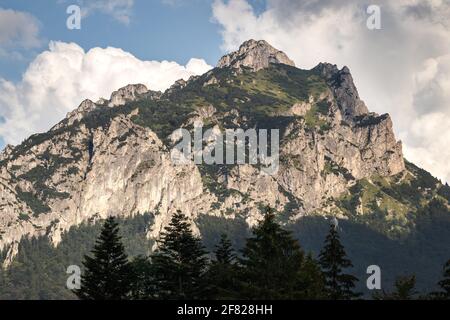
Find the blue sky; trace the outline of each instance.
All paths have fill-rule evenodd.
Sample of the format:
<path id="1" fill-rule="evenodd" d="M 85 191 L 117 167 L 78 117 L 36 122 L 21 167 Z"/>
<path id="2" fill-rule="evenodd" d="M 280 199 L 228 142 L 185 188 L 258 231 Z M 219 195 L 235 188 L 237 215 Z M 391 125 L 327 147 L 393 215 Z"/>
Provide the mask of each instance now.
<path id="1" fill-rule="evenodd" d="M 141 60 L 174 61 L 184 66 L 191 58 L 196 57 L 204 59 L 209 65 L 214 65 L 223 53 L 220 48 L 222 39 L 219 32 L 220 26 L 212 20 L 212 1 L 204 0 L 193 0 L 189 1 L 177 0 L 134 0 L 129 11 L 130 19 L 128 24 L 118 21 L 113 15 L 97 10 L 81 20 L 81 30 L 69 30 L 66 26 L 67 15 L 66 8 L 72 4 L 78 4 L 82 9 L 84 4 L 77 0 L 0 0 L 0 8 L 29 13 L 35 18 L 38 31 L 39 44 L 31 47 L 25 47 L 10 45 L 6 46 L 7 53 L 0 56 L 0 78 L 16 83 L 20 81 L 29 64 L 43 51 L 48 49 L 48 45 L 51 40 L 76 43 L 86 51 L 95 47 L 116 47 L 132 54 Z M 5 141 L 0 134 L 0 150 L 4 147 Z M 262 2 L 256 1 L 258 7 Z"/>
<path id="2" fill-rule="evenodd" d="M 143 60 L 166 60 L 175 61 L 184 65 L 191 57 L 201 57 L 211 65 L 215 65 L 224 52 L 220 48 L 222 41 L 220 34 L 220 25 L 213 21 L 212 6 L 213 0 L 134 0 L 130 13 L 130 24 L 123 24 L 110 15 L 97 11 L 82 20 L 82 30 L 70 30 L 66 28 L 66 20 L 68 16 L 65 9 L 72 4 L 79 4 L 82 8 L 84 3 L 79 0 L 0 0 L 0 8 L 28 12 L 38 19 L 40 30 L 39 34 L 42 46 L 20 51 L 23 59 L 0 58 L 0 77 L 15 81 L 20 80 L 22 74 L 34 57 L 47 47 L 49 40 L 56 40 L 70 42 L 75 42 L 86 50 L 95 47 L 105 47 L 109 46 L 121 48 L 133 54 Z M 265 0 L 249 0 L 255 12 L 262 12 L 266 5 Z M 85 0 L 94 2 L 97 0 Z"/>
<path id="3" fill-rule="evenodd" d="M 191 58 L 200 58 L 213 67 L 224 52 L 222 45 L 221 25 L 213 18 L 213 9 L 214 1 L 208 0 L 41 0 L 37 1 L 27 0 L 0 0 L 0 14 L 9 11 L 10 20 L 6 21 L 5 14 L 0 17 L 5 22 L 0 27 L 4 29 L 0 34 L 0 78 L 15 84 L 20 91 L 22 77 L 29 68 L 31 63 L 43 52 L 49 49 L 49 41 L 60 41 L 66 43 L 75 43 L 86 51 L 92 48 L 101 48 L 112 47 L 119 48 L 133 55 L 141 61 L 161 61 L 165 60 L 177 62 L 181 66 L 185 66 Z M 81 30 L 69 30 L 66 26 L 66 21 L 69 16 L 65 11 L 71 4 L 76 4 L 83 10 L 89 10 L 88 14 L 81 18 Z M 58 121 L 64 113 L 56 112 L 58 116 L 54 118 L 43 115 L 42 125 L 29 126 L 22 123 L 16 124 L 16 127 L 25 127 L 22 138 L 32 132 L 45 130 L 50 125 L 50 121 Z M 6 137 L 0 133 L 0 150 L 4 147 L 5 141 L 15 143 L 19 142 L 20 129 L 13 137 Z M 249 0 L 255 12 L 262 12 L 266 5 L 264 0 Z M 0 115 L 2 119 L 0 125 L 6 123 L 5 119 L 11 120 L 12 116 L 2 109 L 0 98 Z M 117 18 L 117 14 L 125 14 L 127 22 Z M 5 94 L 5 100 L 15 100 Z M 17 106 L 8 106 L 11 112 Z M 27 15 L 21 18 L 16 14 Z M 70 108 L 75 108 L 71 101 Z M 92 6 L 98 6 L 93 11 Z M 23 100 L 30 100 L 26 96 Z"/>
<path id="4" fill-rule="evenodd" d="M 219 32 L 219 25 L 211 21 L 211 1 L 201 0 L 181 1 L 171 5 L 159 0 L 135 0 L 131 13 L 130 23 L 127 25 L 118 21 L 111 16 L 97 11 L 82 20 L 81 30 L 70 30 L 66 28 L 66 20 L 69 15 L 65 13 L 67 6 L 77 1 L 69 1 L 41 0 L 37 1 L 25 0 L 0 0 L 0 7 L 13 9 L 30 13 L 40 21 L 40 36 L 42 40 L 42 46 L 21 52 L 25 55 L 24 60 L 0 59 L 0 76 L 12 80 L 19 80 L 22 74 L 26 69 L 29 62 L 48 45 L 48 41 L 55 40 L 77 43 L 86 50 L 95 47 L 102 47 L 111 46 L 121 48 L 144 60 L 172 60 L 184 65 L 191 57 L 200 57 L 204 59 L 210 64 L 215 64 L 222 53 L 220 49 L 221 39 Z"/>

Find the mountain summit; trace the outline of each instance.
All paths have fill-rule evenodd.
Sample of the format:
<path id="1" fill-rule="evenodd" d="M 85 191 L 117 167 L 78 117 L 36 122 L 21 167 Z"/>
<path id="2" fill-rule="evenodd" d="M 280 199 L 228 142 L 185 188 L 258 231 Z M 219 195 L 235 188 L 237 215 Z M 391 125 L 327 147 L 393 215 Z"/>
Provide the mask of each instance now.
<path id="1" fill-rule="evenodd" d="M 396 140 L 389 115 L 371 113 L 359 96 L 348 67 L 338 69 L 334 64 L 322 63 L 310 70 L 297 69 L 287 56 L 264 41 L 248 40 L 236 51 L 223 57 L 215 68 L 200 76 L 178 82 L 163 93 L 150 91 L 144 85 L 130 85 L 113 93 L 110 100 L 84 101 L 78 109 L 47 132 L 31 136 L 22 143 L 0 154 L 0 249 L 4 251 L 4 266 L 10 265 L 20 249 L 20 242 L 27 238 L 43 237 L 56 246 L 62 241 L 68 230 L 83 223 L 91 223 L 111 215 L 127 219 L 150 212 L 152 218 L 144 228 L 149 239 L 157 239 L 175 211 L 181 210 L 193 220 L 195 230 L 204 236 L 229 223 L 240 223 L 248 227 L 254 225 L 262 216 L 260 208 L 269 205 L 279 213 L 278 218 L 288 225 L 296 226 L 313 217 L 322 219 L 334 217 L 370 231 L 363 233 L 391 239 L 401 239 L 415 233 L 430 206 L 441 206 L 443 220 L 450 218 L 450 189 L 425 171 L 404 160 L 401 142 Z M 191 132 L 196 125 L 219 132 L 224 129 L 278 129 L 280 136 L 279 169 L 275 175 L 265 174 L 260 165 L 246 164 L 224 165 L 195 164 L 177 165 L 171 161 L 170 150 L 179 142 L 174 130 L 184 128 Z M 204 219 L 215 219 L 222 222 L 201 227 Z M 434 218 L 428 218 L 427 226 L 433 225 Z"/>
<path id="2" fill-rule="evenodd" d="M 294 62 L 288 58 L 288 56 L 283 52 L 276 49 L 263 40 L 258 41 L 252 40 L 248 40 L 239 47 L 239 50 L 224 56 L 219 60 L 217 68 L 230 67 L 240 70 L 242 67 L 246 67 L 254 71 L 257 71 L 269 67 L 270 63 L 277 64 L 284 64 L 292 66 L 295 66 Z"/>

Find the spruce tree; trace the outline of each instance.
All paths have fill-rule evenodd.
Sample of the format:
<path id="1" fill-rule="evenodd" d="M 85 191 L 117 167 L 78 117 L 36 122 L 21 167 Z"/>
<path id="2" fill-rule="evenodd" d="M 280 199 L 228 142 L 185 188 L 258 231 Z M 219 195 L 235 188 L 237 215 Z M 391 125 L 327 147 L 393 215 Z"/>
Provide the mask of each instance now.
<path id="1" fill-rule="evenodd" d="M 226 234 L 222 234 L 218 245 L 216 245 L 215 256 L 215 261 L 216 263 L 220 263 L 226 265 L 231 265 L 235 259 L 236 257 L 231 242 L 227 236 Z"/>
<path id="2" fill-rule="evenodd" d="M 360 294 L 354 292 L 355 283 L 359 280 L 353 275 L 344 273 L 344 270 L 353 267 L 352 263 L 347 257 L 343 246 L 340 241 L 340 240 L 336 225 L 331 225 L 330 229 L 325 241 L 324 247 L 320 253 L 319 260 L 325 278 L 325 282 L 327 294 L 327 298 L 335 300 L 342 299 L 351 299 L 360 296 Z"/>
<path id="3" fill-rule="evenodd" d="M 214 253 L 215 257 L 210 266 L 205 279 L 208 289 L 208 293 L 207 297 L 211 299 L 232 299 L 236 297 L 238 288 L 237 286 L 238 268 L 235 262 L 236 257 L 231 242 L 225 234 L 222 234 L 219 242 Z"/>
<path id="4" fill-rule="evenodd" d="M 322 299 L 326 298 L 325 283 L 325 278 L 323 273 L 318 263 L 313 257 L 311 253 L 309 253 L 304 260 L 299 271 L 297 282 L 296 295 L 296 299 Z"/>
<path id="5" fill-rule="evenodd" d="M 380 293 L 375 293 L 373 297 L 377 300 L 410 300 L 414 299 L 418 292 L 415 290 L 416 280 L 415 275 L 411 275 L 409 276 L 402 276 L 397 278 L 394 285 L 394 291 L 390 293 L 383 291 Z"/>
<path id="6" fill-rule="evenodd" d="M 132 260 L 131 265 L 131 270 L 132 274 L 131 281 L 131 292 L 130 297 L 134 300 L 146 300 L 153 299 L 156 294 L 156 282 L 154 277 L 154 273 L 153 266 L 149 260 L 150 258 L 139 255 Z"/>
<path id="7" fill-rule="evenodd" d="M 80 289 L 74 291 L 80 299 L 87 300 L 121 300 L 127 298 L 130 290 L 130 267 L 129 262 L 119 235 L 119 228 L 113 217 L 109 217 L 105 222 L 92 252 L 93 256 L 85 256 L 83 264 L 85 268 L 84 273 L 81 278 L 81 284 Z"/>
<path id="8" fill-rule="evenodd" d="M 267 208 L 264 218 L 253 230 L 253 237 L 248 239 L 242 253 L 242 258 L 238 260 L 242 266 L 241 281 L 241 290 L 242 298 L 249 299 L 291 299 L 295 297 L 297 275 L 301 267 L 304 255 L 297 240 L 293 238 L 291 232 L 284 230 L 275 220 L 275 216 L 272 209 Z"/>
<path id="9" fill-rule="evenodd" d="M 207 264 L 206 252 L 199 238 L 194 236 L 187 218 L 181 211 L 177 211 L 173 216 L 169 224 L 161 234 L 158 248 L 152 257 L 153 270 L 154 270 L 157 289 L 157 298 L 168 299 L 200 299 L 204 297 L 205 292 L 203 277 L 206 270 Z"/>
<path id="10" fill-rule="evenodd" d="M 443 277 L 443 278 L 438 284 L 442 290 L 442 293 L 439 295 L 443 298 L 446 299 L 450 299 L 450 260 L 448 260 L 444 266 Z"/>

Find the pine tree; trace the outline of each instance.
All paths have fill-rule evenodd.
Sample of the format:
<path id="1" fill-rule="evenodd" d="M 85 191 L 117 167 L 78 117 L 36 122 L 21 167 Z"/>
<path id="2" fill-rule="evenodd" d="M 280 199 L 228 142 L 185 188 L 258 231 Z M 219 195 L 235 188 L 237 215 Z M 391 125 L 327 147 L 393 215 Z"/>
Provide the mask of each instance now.
<path id="1" fill-rule="evenodd" d="M 241 283 L 241 288 L 242 298 L 251 299 L 291 299 L 295 297 L 297 275 L 301 267 L 304 255 L 297 240 L 293 238 L 291 232 L 284 230 L 275 220 L 275 216 L 271 208 L 267 208 L 263 221 L 258 226 L 253 229 L 253 237 L 248 239 L 245 247 L 242 252 L 242 258 L 238 260 L 242 266 Z"/>
<path id="2" fill-rule="evenodd" d="M 104 224 L 99 237 L 92 251 L 93 257 L 85 255 L 83 264 L 85 268 L 84 275 L 82 275 L 80 289 L 74 291 L 80 299 L 87 300 L 117 300 L 126 299 L 130 290 L 130 267 L 129 262 L 119 235 L 119 228 L 113 217 L 109 217 Z"/>
<path id="3" fill-rule="evenodd" d="M 395 290 L 393 294 L 392 295 L 393 299 L 400 300 L 410 300 L 414 298 L 414 297 L 417 293 L 415 289 L 416 282 L 416 278 L 415 275 L 413 275 L 409 276 L 399 277 L 395 282 Z"/>
<path id="4" fill-rule="evenodd" d="M 414 274 L 409 276 L 402 276 L 397 278 L 394 285 L 394 291 L 390 293 L 383 292 L 374 294 L 374 299 L 379 300 L 410 300 L 414 299 L 417 294 L 415 288 L 416 282 L 416 278 Z"/>
<path id="5" fill-rule="evenodd" d="M 237 286 L 238 268 L 235 262 L 236 257 L 231 242 L 225 234 L 223 233 L 214 253 L 216 258 L 212 261 L 206 276 L 205 281 L 208 287 L 208 298 L 213 299 L 232 299 L 236 297 L 238 288 Z"/>
<path id="6" fill-rule="evenodd" d="M 443 279 L 438 283 L 441 289 L 442 289 L 442 294 L 441 292 L 440 296 L 445 299 L 450 299 L 450 260 L 448 260 L 444 266 Z"/>
<path id="7" fill-rule="evenodd" d="M 326 298 L 325 283 L 325 278 L 323 273 L 317 261 L 313 257 L 311 253 L 309 253 L 304 260 L 298 274 L 296 298 L 299 299 L 322 299 Z"/>
<path id="8" fill-rule="evenodd" d="M 215 257 L 216 258 L 215 262 L 227 265 L 231 265 L 235 259 L 236 257 L 231 242 L 228 238 L 226 234 L 222 234 L 218 245 L 216 246 Z"/>
<path id="9" fill-rule="evenodd" d="M 157 283 L 157 290 L 158 298 L 169 299 L 201 299 L 204 295 L 204 282 L 202 278 L 206 270 L 207 265 L 206 252 L 199 238 L 194 236 L 190 227 L 187 217 L 179 211 L 173 215 L 169 224 L 161 234 L 159 242 L 159 247 L 152 257 L 152 262 Z"/>
<path id="10" fill-rule="evenodd" d="M 131 265 L 131 270 L 132 274 L 131 281 L 131 299 L 136 300 L 146 300 L 153 299 L 156 295 L 156 281 L 154 277 L 154 273 L 153 266 L 147 257 L 139 255 L 132 260 Z"/>
<path id="11" fill-rule="evenodd" d="M 352 275 L 343 273 L 344 269 L 353 267 L 352 263 L 347 257 L 343 246 L 340 242 L 338 231 L 336 226 L 332 225 L 331 224 L 329 232 L 326 238 L 324 247 L 320 253 L 319 260 L 323 272 L 325 276 L 325 281 L 328 298 L 335 300 L 342 299 L 351 299 L 360 296 L 360 294 L 354 292 L 353 290 L 358 279 Z"/>

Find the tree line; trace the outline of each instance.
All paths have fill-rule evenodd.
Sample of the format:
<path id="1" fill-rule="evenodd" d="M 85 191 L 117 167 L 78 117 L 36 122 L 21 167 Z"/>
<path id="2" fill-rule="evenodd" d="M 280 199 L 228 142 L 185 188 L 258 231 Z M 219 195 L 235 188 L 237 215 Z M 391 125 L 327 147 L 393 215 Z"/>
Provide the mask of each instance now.
<path id="1" fill-rule="evenodd" d="M 82 275 L 80 288 L 73 291 L 79 298 L 85 300 L 114 300 L 133 299 L 137 300 L 160 299 L 186 300 L 205 299 L 258 299 L 263 300 L 280 299 L 330 299 L 335 300 L 359 298 L 363 295 L 354 289 L 358 280 L 354 275 L 346 273 L 353 266 L 340 241 L 338 229 L 331 225 L 323 247 L 317 259 L 310 253 L 306 254 L 290 231 L 284 229 L 275 219 L 275 214 L 271 208 L 267 208 L 262 221 L 252 229 L 252 234 L 239 254 L 233 248 L 230 239 L 223 233 L 210 259 L 200 238 L 194 235 L 187 217 L 179 211 L 173 215 L 170 222 L 161 233 L 157 248 L 150 256 L 138 256 L 131 260 L 127 256 L 119 234 L 118 224 L 112 216 L 107 219 L 96 242 L 91 254 L 84 257 L 84 271 Z M 392 292 L 381 291 L 374 294 L 373 299 L 411 299 L 417 296 L 414 276 L 408 276 L 397 279 Z M 444 267 L 443 281 L 438 282 L 441 290 L 421 297 L 437 299 L 450 299 L 450 259 Z"/>

